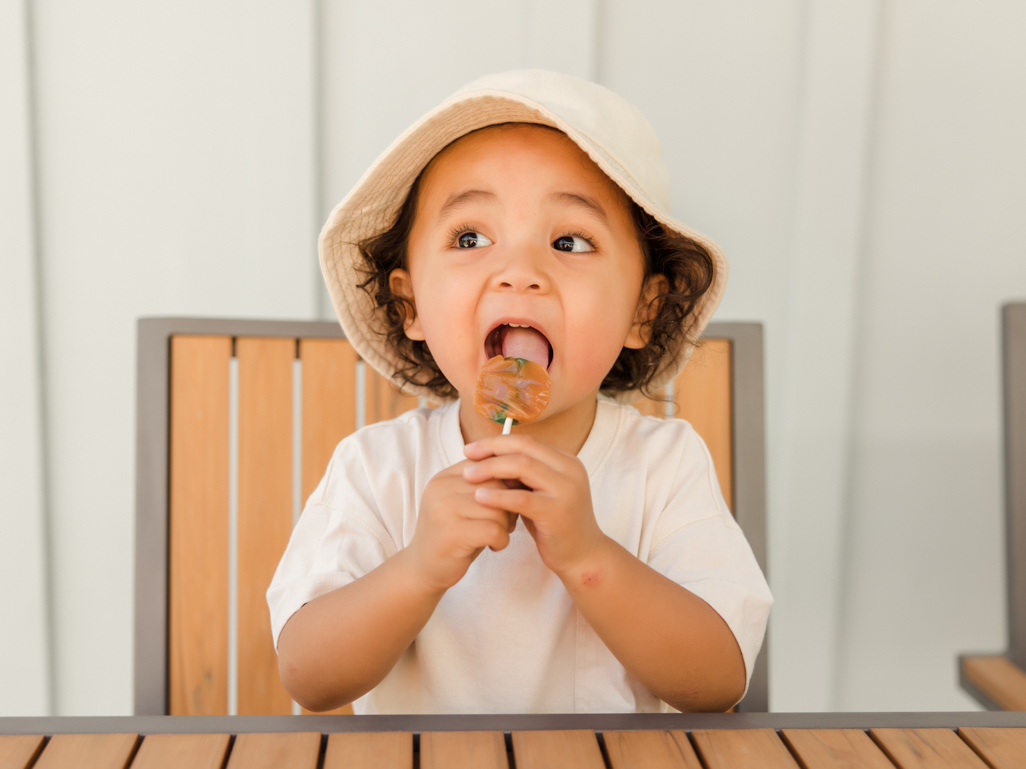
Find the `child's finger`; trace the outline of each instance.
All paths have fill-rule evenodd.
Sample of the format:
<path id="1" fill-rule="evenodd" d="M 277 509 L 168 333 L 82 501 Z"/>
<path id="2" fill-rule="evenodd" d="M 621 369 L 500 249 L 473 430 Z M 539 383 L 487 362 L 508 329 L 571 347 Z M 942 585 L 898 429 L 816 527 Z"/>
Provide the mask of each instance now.
<path id="1" fill-rule="evenodd" d="M 456 512 L 459 517 L 469 521 L 490 521 L 507 529 L 509 522 L 509 514 L 507 511 L 484 505 L 478 503 L 476 499 L 468 496 L 465 503 L 458 506 Z"/>
<path id="2" fill-rule="evenodd" d="M 477 547 L 487 547 L 494 551 L 499 551 L 505 548 L 509 542 L 509 533 L 505 525 L 501 525 L 493 521 L 485 520 L 466 521 L 466 535 L 470 543 Z"/>
<path id="3" fill-rule="evenodd" d="M 530 489 L 535 490 L 539 489 L 551 491 L 557 488 L 563 475 L 536 458 L 523 454 L 516 453 L 502 456 L 493 456 L 465 467 L 463 471 L 463 477 L 469 483 L 481 483 L 495 479 L 504 480 L 519 480 Z"/>
<path id="4" fill-rule="evenodd" d="M 525 435 L 510 434 L 505 436 L 493 436 L 468 444 L 464 448 L 465 457 L 474 461 L 480 461 L 492 456 L 499 456 L 518 453 L 533 457 L 553 467 L 563 467 L 575 458 L 568 454 L 552 447 L 541 443 L 533 438 Z"/>
<path id="5" fill-rule="evenodd" d="M 475 499 L 480 505 L 503 510 L 521 515 L 526 519 L 532 519 L 543 512 L 548 498 L 538 493 L 526 490 L 510 489 L 479 488 L 475 492 Z"/>

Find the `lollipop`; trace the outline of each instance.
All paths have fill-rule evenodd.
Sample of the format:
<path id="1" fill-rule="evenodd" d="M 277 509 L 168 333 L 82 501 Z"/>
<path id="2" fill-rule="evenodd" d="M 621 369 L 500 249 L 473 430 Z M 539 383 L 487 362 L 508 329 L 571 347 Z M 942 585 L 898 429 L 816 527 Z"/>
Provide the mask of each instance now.
<path id="1" fill-rule="evenodd" d="M 532 422 L 540 416 L 548 404 L 551 385 L 551 381 L 544 366 L 527 359 L 497 355 L 484 364 L 478 378 L 474 404 L 476 411 L 490 419 L 504 425 L 502 434 L 508 434 L 513 424 Z"/>

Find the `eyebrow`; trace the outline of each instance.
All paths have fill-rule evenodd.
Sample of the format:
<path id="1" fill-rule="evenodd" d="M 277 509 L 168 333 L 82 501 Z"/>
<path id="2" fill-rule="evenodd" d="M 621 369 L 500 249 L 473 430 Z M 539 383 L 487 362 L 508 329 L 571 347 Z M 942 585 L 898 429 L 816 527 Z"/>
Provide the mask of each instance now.
<path id="1" fill-rule="evenodd" d="M 462 205 L 476 200 L 485 199 L 493 200 L 497 198 L 495 194 L 486 190 L 472 189 L 456 194 L 450 195 L 439 211 L 438 220 L 443 219 L 455 209 Z"/>
<path id="2" fill-rule="evenodd" d="M 565 192 L 552 193 L 549 198 L 584 208 L 590 211 L 600 219 L 604 223 L 608 223 L 608 218 L 605 211 L 599 202 L 593 198 L 575 193 L 563 191 Z"/>

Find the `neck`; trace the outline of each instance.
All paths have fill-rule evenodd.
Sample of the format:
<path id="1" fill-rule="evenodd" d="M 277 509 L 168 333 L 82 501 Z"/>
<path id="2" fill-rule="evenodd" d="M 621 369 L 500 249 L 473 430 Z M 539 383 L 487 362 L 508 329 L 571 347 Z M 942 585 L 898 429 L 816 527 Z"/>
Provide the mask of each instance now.
<path id="1" fill-rule="evenodd" d="M 574 406 L 552 415 L 546 415 L 541 419 L 530 424 L 513 426 L 513 432 L 532 436 L 540 442 L 574 455 L 578 453 L 583 446 L 592 428 L 597 410 L 597 391 Z M 477 413 L 473 407 L 473 399 L 460 398 L 460 426 L 465 444 L 502 433 L 502 425 L 486 418 Z"/>

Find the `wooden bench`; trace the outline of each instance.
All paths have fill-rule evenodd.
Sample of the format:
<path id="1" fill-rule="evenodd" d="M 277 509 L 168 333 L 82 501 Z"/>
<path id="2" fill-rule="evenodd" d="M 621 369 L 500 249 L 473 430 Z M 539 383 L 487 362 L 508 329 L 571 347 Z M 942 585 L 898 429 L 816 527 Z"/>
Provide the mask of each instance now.
<path id="1" fill-rule="evenodd" d="M 304 502 L 320 480 L 336 444 L 360 426 L 396 416 L 421 404 L 397 391 L 368 366 L 364 366 L 335 323 L 156 318 L 139 320 L 138 341 L 135 713 L 141 715 L 289 714 L 295 706 L 280 683 L 264 595 Z M 643 412 L 663 416 L 672 411 L 689 420 L 708 443 L 726 498 L 765 571 L 765 504 L 761 325 L 711 323 L 693 360 L 667 393 L 670 400 L 638 403 Z M 766 649 L 763 645 L 742 710 L 767 710 Z"/>
<path id="2" fill-rule="evenodd" d="M 1005 487 L 1008 631 L 1009 637 L 1007 652 L 997 655 L 963 655 L 959 657 L 959 676 L 962 687 L 989 709 L 1026 711 L 1026 579 L 1026 303 L 1005 304 L 1002 313 Z"/>

